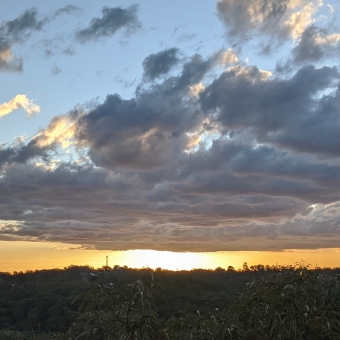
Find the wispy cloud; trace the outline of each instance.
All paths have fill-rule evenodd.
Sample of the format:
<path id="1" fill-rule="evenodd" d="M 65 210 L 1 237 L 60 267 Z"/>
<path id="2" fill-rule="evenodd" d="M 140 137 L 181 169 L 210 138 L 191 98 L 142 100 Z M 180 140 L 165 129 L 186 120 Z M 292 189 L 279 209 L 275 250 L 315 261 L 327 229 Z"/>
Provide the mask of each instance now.
<path id="1" fill-rule="evenodd" d="M 125 9 L 120 7 L 112 7 L 114 8 L 104 7 L 102 10 L 102 17 L 100 18 L 96 17 L 91 20 L 88 27 L 84 29 L 80 30 L 76 32 L 76 39 L 82 43 L 87 43 L 88 41 L 95 40 L 112 36 L 119 30 L 124 28 L 127 32 L 131 32 L 130 33 L 140 27 L 140 23 L 137 17 L 138 5 L 133 5 Z"/>
<path id="2" fill-rule="evenodd" d="M 10 48 L 10 47 L 5 48 L 4 46 L 3 48 L 0 52 L 0 70 L 10 72 L 21 72 L 22 70 L 22 65 L 23 63 L 21 59 L 17 59 L 13 54 Z"/>
<path id="3" fill-rule="evenodd" d="M 60 15 L 65 14 L 70 14 L 72 13 L 81 11 L 81 8 L 77 6 L 71 5 L 67 5 L 63 7 L 58 9 L 59 10 L 54 11 L 53 16 L 52 14 L 52 19 L 54 19 Z"/>
<path id="4" fill-rule="evenodd" d="M 80 8 L 72 5 L 68 5 L 55 11 L 51 16 L 46 16 L 42 18 L 39 18 L 39 14 L 36 8 L 32 8 L 25 11 L 16 18 L 11 20 L 3 21 L 0 26 L 0 71 L 7 72 L 22 72 L 23 68 L 23 59 L 15 56 L 13 52 L 13 46 L 25 44 L 30 36 L 34 33 L 42 30 L 47 24 L 55 19 L 62 14 L 75 12 L 80 10 Z M 68 53 L 70 51 L 61 49 L 63 53 Z M 53 44 L 50 42 L 43 42 L 43 44 Z M 47 46 L 49 52 L 51 50 L 50 46 Z M 55 50 L 59 48 L 54 46 Z"/>
<path id="5" fill-rule="evenodd" d="M 18 72 L 22 71 L 22 60 L 16 58 L 13 54 L 12 50 L 12 46 L 17 43 L 22 43 L 24 39 L 28 37 L 31 32 L 41 30 L 46 21 L 37 19 L 37 10 L 33 8 L 22 13 L 18 18 L 8 21 L 3 22 L 0 27 L 0 70 L 5 71 L 11 71 Z"/>

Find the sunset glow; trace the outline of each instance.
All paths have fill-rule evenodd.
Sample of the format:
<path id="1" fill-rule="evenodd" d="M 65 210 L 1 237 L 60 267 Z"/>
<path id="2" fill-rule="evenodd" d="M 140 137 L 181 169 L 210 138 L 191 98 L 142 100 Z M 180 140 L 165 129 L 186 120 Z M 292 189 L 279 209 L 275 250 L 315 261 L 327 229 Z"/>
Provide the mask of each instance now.
<path id="1" fill-rule="evenodd" d="M 53 244 L 49 245 L 41 242 L 34 243 L 20 242 L 8 242 L 0 241 L 0 271 L 8 272 L 59 268 L 60 269 L 72 265 L 79 266 L 83 266 L 87 265 L 95 268 L 102 268 L 106 263 L 106 256 L 108 256 L 110 267 L 119 266 L 126 266 L 130 268 L 139 268 L 147 267 L 153 269 L 161 268 L 168 270 L 189 270 L 201 268 L 214 270 L 219 267 L 226 269 L 230 266 L 236 269 L 242 269 L 243 262 L 247 262 L 248 266 L 260 264 L 269 265 L 293 265 L 300 263 L 314 267 L 339 267 L 340 249 L 336 248 L 312 250 L 292 250 L 281 252 L 204 252 L 200 253 L 145 250 L 111 251 L 82 250 L 76 249 L 70 250 L 62 244 Z"/>

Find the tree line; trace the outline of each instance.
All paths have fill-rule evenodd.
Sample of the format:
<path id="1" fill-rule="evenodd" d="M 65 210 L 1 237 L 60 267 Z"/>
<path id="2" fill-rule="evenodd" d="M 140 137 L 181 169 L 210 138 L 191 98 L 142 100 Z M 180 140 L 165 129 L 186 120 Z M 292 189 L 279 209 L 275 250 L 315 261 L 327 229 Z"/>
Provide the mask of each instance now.
<path id="1" fill-rule="evenodd" d="M 245 262 L 241 271 L 230 267 L 226 269 L 180 271 L 176 272 L 160 269 L 152 270 L 148 268 L 134 269 L 119 266 L 96 269 L 86 266 L 70 266 L 63 269 L 21 272 L 12 274 L 0 272 L 0 339 L 78 339 L 273 339 L 340 339 L 340 268 L 331 269 L 311 268 L 302 265 L 284 267 L 259 265 L 249 267 Z"/>

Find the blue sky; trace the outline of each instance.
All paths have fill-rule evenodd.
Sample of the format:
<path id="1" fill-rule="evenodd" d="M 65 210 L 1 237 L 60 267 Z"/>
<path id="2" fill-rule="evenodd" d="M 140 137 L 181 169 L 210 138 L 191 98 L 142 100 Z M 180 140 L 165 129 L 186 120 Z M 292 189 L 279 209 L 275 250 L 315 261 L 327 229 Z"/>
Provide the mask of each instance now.
<path id="1" fill-rule="evenodd" d="M 27 40 L 18 42 L 13 45 L 13 51 L 23 62 L 23 71 L 16 73 L 10 72 L 2 73 L 3 81 L 7 84 L 1 95 L 1 102 L 5 102 L 19 93 L 24 93 L 41 107 L 41 114 L 28 120 L 20 112 L 2 121 L 1 142 L 6 142 L 25 133 L 28 137 L 36 133 L 38 127 L 45 127 L 52 117 L 68 111 L 78 104 L 83 104 L 91 100 L 103 101 L 107 94 L 118 92 L 123 97 L 131 97 L 141 80 L 143 72 L 142 62 L 149 54 L 178 45 L 185 59 L 198 51 L 205 56 L 227 44 L 223 36 L 222 24 L 216 19 L 214 3 L 203 2 L 193 13 L 192 5 L 177 1 L 166 4 L 150 1 L 138 5 L 138 18 L 141 26 L 130 34 L 123 28 L 114 35 L 85 43 L 78 43 L 75 38 L 75 32 L 86 27 L 93 17 L 101 17 L 103 7 L 118 7 L 127 8 L 136 3 L 132 2 L 116 3 L 84 1 L 80 7 L 76 2 L 70 10 L 59 14 L 56 18 L 50 19 L 55 12 L 70 5 L 67 1 L 58 2 L 57 6 L 42 1 L 36 2 L 19 1 L 20 5 L 12 6 L 5 6 L 1 14 L 1 21 L 4 22 L 18 18 L 27 10 L 36 9 L 36 20 L 51 20 L 40 30 L 28 32 Z"/>
<path id="2" fill-rule="evenodd" d="M 137 2 L 87 1 L 77 2 L 16 1 L 16 5 L 4 2 L 0 16 L 0 76 L 2 80 L 0 101 L 0 240 L 62 242 L 86 249 L 106 249 L 110 250 L 147 249 L 182 251 L 226 251 L 336 248 L 340 240 L 340 87 L 339 55 L 340 49 L 339 4 L 331 1 L 284 0 L 274 1 L 221 0 L 216 2 L 151 1 Z"/>

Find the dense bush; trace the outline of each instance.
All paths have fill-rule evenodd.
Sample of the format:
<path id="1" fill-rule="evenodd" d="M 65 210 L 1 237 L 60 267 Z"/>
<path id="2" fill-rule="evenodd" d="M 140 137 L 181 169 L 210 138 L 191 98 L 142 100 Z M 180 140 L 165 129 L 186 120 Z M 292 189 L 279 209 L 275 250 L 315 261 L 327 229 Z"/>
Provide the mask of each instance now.
<path id="1" fill-rule="evenodd" d="M 340 291 L 339 270 L 326 270 L 302 268 L 271 268 L 260 265 L 247 268 L 246 263 L 242 271 L 217 269 L 213 271 L 197 270 L 186 272 L 174 272 L 148 269 L 136 270 L 121 268 L 99 270 L 71 267 L 63 271 L 50 271 L 13 275 L 0 275 L 2 292 L 0 303 L 0 330 L 0 339 L 78 340 L 151 339 L 232 339 L 236 340 L 247 339 L 293 339 L 297 340 L 310 339 L 340 339 Z"/>
<path id="2" fill-rule="evenodd" d="M 295 271 L 282 272 L 266 280 L 254 281 L 244 296 L 230 309 L 230 332 L 237 339 L 335 339 L 340 339 L 340 288 L 338 276 L 319 275 L 306 269 L 293 270 Z"/>
<path id="3" fill-rule="evenodd" d="M 70 329 L 71 339 L 221 339 L 284 339 L 288 340 L 317 339 L 340 339 L 340 287 L 338 276 L 332 275 L 325 275 L 303 268 L 296 270 L 283 271 L 269 277 L 255 280 L 249 284 L 249 288 L 243 296 L 238 299 L 230 309 L 221 311 L 217 308 L 204 314 L 198 309 L 195 314 L 182 311 L 182 316 L 177 317 L 173 316 L 164 322 L 157 314 L 157 308 L 154 304 L 149 286 L 145 282 L 137 281 L 134 287 L 134 294 L 129 297 L 124 295 L 122 302 L 118 293 L 115 297 L 111 291 L 98 285 L 97 290 L 91 292 L 86 295 L 81 309 L 83 313 L 76 327 Z"/>

